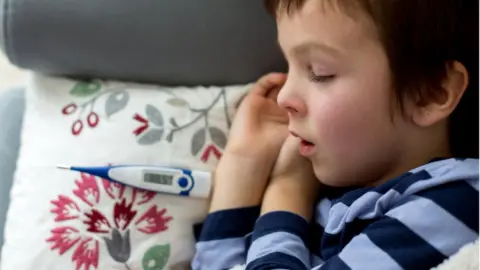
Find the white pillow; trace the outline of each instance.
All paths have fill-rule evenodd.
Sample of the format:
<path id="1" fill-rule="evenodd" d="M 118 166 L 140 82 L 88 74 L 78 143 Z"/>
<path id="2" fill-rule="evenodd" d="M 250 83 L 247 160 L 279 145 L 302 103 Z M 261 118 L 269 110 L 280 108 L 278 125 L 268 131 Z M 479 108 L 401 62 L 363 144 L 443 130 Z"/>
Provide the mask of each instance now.
<path id="1" fill-rule="evenodd" d="M 154 165 L 178 165 L 201 170 L 213 170 L 225 144 L 230 123 L 236 104 L 249 86 L 174 88 L 128 83 L 93 81 L 84 82 L 32 75 L 26 95 L 26 110 L 22 133 L 22 142 L 14 184 L 11 193 L 11 204 L 8 212 L 1 266 L 1 270 L 130 269 L 188 269 L 194 250 L 193 224 L 205 218 L 208 202 L 204 200 L 150 193 L 110 183 L 105 180 L 84 174 L 56 169 L 55 165 L 61 163 L 77 165 L 137 164 Z"/>

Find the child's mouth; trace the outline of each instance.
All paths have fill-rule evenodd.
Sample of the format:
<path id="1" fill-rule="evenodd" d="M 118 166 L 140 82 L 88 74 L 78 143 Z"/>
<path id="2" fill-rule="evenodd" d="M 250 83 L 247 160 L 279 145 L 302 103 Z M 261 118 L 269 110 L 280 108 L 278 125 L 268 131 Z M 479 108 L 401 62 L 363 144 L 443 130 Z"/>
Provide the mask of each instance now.
<path id="1" fill-rule="evenodd" d="M 291 132 L 292 135 L 296 137 L 301 139 L 299 150 L 300 154 L 307 157 L 313 155 L 315 151 L 315 144 L 312 143 L 312 142 L 305 140 L 302 138 L 297 134 L 293 132 Z"/>
<path id="2" fill-rule="evenodd" d="M 315 151 L 315 144 L 312 143 L 308 141 L 302 139 L 299 147 L 299 151 L 301 155 L 307 157 L 313 155 Z"/>

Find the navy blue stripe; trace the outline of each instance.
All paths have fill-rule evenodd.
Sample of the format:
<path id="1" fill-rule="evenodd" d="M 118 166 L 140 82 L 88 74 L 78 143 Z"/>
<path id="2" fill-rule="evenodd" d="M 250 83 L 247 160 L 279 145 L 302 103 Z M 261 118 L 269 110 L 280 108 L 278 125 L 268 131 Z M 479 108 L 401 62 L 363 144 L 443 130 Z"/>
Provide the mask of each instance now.
<path id="1" fill-rule="evenodd" d="M 359 188 L 355 190 L 347 192 L 341 197 L 332 201 L 332 206 L 335 204 L 340 202 L 346 205 L 347 206 L 351 206 L 351 204 L 366 193 L 372 190 L 374 188 L 370 187 L 366 187 L 364 188 Z"/>
<path id="2" fill-rule="evenodd" d="M 193 229 L 193 231 L 196 242 L 198 242 L 200 238 L 201 233 L 203 229 L 203 225 L 205 224 L 202 223 L 197 223 L 199 224 L 194 224 Z"/>
<path id="3" fill-rule="evenodd" d="M 413 184 L 419 181 L 431 179 L 432 177 L 427 171 L 423 170 L 422 170 L 403 179 L 395 186 L 392 188 L 401 194 L 403 194 L 405 191 L 407 189 Z"/>
<path id="4" fill-rule="evenodd" d="M 287 232 L 297 236 L 301 238 L 304 244 L 307 245 L 307 241 L 309 230 L 309 223 L 303 218 L 295 214 L 288 212 L 281 211 L 277 211 L 266 214 L 259 218 L 255 225 L 253 234 L 252 241 L 254 241 L 263 236 L 276 232 Z"/>
<path id="5" fill-rule="evenodd" d="M 336 202 L 341 202 L 347 206 L 351 206 L 355 201 L 366 193 L 372 191 L 380 194 L 384 194 L 390 190 L 394 189 L 406 180 L 410 184 L 418 180 L 413 173 L 408 172 L 400 176 L 392 179 L 379 186 L 375 187 L 370 187 L 360 188 L 356 190 L 348 192 Z"/>
<path id="6" fill-rule="evenodd" d="M 385 252 L 401 266 L 405 269 L 429 269 L 439 264 L 444 261 L 446 257 L 399 221 L 395 219 L 387 217 L 385 217 L 380 220 L 370 225 L 364 232 L 372 242 Z"/>
<path id="7" fill-rule="evenodd" d="M 278 269 L 299 270 L 307 270 L 306 266 L 302 262 L 301 260 L 295 257 L 279 252 L 274 252 L 259 258 L 251 262 L 246 266 L 246 270 L 265 270 Z"/>
<path id="8" fill-rule="evenodd" d="M 244 239 L 245 250 L 247 251 L 249 250 L 252 243 L 252 234 L 254 233 L 250 233 L 246 235 Z"/>
<path id="9" fill-rule="evenodd" d="M 351 270 L 351 268 L 343 262 L 344 261 L 340 259 L 339 256 L 334 256 L 323 264 L 321 268 L 321 270 Z"/>
<path id="10" fill-rule="evenodd" d="M 198 241 L 207 241 L 240 237 L 243 237 L 252 231 L 256 220 L 258 218 L 260 211 L 260 207 L 254 207 L 243 208 L 224 210 L 209 214 L 204 222 L 202 230 Z"/>
<path id="11" fill-rule="evenodd" d="M 324 232 L 323 237 L 321 243 L 320 249 L 313 253 L 320 253 L 323 260 L 327 260 L 336 255 L 356 236 L 362 232 L 371 224 L 379 220 L 377 219 L 370 219 L 364 220 L 360 219 L 356 219 L 351 222 L 346 224 L 343 230 L 336 234 L 331 234 Z"/>
<path id="12" fill-rule="evenodd" d="M 358 189 L 362 187 L 338 187 L 324 186 L 326 187 L 322 188 L 322 195 L 332 201 L 338 199 L 347 193 Z"/>
<path id="13" fill-rule="evenodd" d="M 426 198 L 434 202 L 462 222 L 469 228 L 478 233 L 479 229 L 479 222 L 478 218 L 479 208 L 479 192 L 465 181 L 455 181 L 438 186 L 416 193 L 416 195 Z"/>
<path id="14" fill-rule="evenodd" d="M 428 162 L 428 164 L 444 160 L 451 159 L 448 157 L 436 157 L 432 159 Z M 465 160 L 460 158 L 456 158 L 456 160 L 461 160 L 459 161 Z"/>
<path id="15" fill-rule="evenodd" d="M 375 187 L 371 187 L 361 188 L 345 193 L 343 196 L 336 200 L 332 201 L 332 205 L 339 202 L 343 203 L 347 206 L 351 206 L 355 201 L 368 192 L 375 192 L 380 194 L 384 194 L 389 191 L 393 189 L 400 193 L 402 193 L 409 187 L 416 182 L 423 180 L 432 179 L 431 175 L 427 171 L 423 170 L 416 173 L 412 173 L 408 172 L 398 177 L 392 179 L 379 186 Z"/>
<path id="16" fill-rule="evenodd" d="M 324 232 L 324 228 L 319 224 L 315 222 L 315 223 L 311 224 L 310 231 L 308 247 L 311 252 L 312 252 L 323 260 L 326 260 L 322 257 L 321 252 L 321 239 L 323 239 Z"/>
<path id="17" fill-rule="evenodd" d="M 332 205 L 338 202 L 341 202 L 346 205 L 349 206 L 364 194 L 370 191 L 376 192 L 380 194 L 384 194 L 390 190 L 393 189 L 397 190 L 399 193 L 403 193 L 409 186 L 418 181 L 432 178 L 430 174 L 427 171 L 423 170 L 414 174 L 410 172 L 407 172 L 397 177 L 391 179 L 379 186 L 376 187 L 338 188 L 329 187 L 329 192 L 335 195 L 326 194 L 328 199 L 335 200 L 335 202 L 332 201 Z M 435 158 L 428 163 L 430 163 L 446 159 L 444 158 Z"/>

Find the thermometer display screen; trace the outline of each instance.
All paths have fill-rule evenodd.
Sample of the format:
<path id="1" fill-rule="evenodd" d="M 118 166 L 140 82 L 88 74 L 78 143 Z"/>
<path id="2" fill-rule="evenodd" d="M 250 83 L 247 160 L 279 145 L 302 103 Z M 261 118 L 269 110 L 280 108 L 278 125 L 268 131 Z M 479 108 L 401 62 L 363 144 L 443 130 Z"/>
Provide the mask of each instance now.
<path id="1" fill-rule="evenodd" d="M 166 185 L 171 186 L 173 185 L 174 175 L 164 174 L 145 173 L 144 176 L 144 182 L 157 184 L 162 185 Z"/>

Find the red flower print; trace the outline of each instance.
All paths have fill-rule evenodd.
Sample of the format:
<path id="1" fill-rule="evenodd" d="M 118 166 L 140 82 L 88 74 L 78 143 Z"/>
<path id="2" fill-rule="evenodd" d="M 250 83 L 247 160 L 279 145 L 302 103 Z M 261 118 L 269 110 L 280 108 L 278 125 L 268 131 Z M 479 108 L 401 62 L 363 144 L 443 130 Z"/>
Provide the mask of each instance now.
<path id="1" fill-rule="evenodd" d="M 78 180 L 74 182 L 77 184 L 78 189 L 74 190 L 73 193 L 78 196 L 81 200 L 88 204 L 91 207 L 95 204 L 99 202 L 99 189 L 95 177 L 87 174 L 85 173 L 81 173 L 81 176 L 82 180 L 80 181 Z"/>
<path id="2" fill-rule="evenodd" d="M 142 125 L 138 127 L 138 128 L 133 131 L 134 134 L 138 136 L 139 135 L 145 131 L 149 126 L 148 120 L 147 120 L 143 117 L 137 113 L 137 114 L 134 115 L 134 119 L 142 124 Z"/>
<path id="3" fill-rule="evenodd" d="M 84 99 L 81 103 L 71 102 L 62 107 L 61 112 L 65 117 L 75 117 L 74 121 L 71 127 L 71 133 L 75 136 L 79 136 L 84 128 L 84 125 L 93 129 L 98 126 L 101 119 L 98 113 L 98 106 L 99 100 L 104 100 L 104 115 L 107 119 L 125 109 L 129 102 L 130 96 L 126 89 L 119 89 L 116 87 L 109 87 L 105 83 L 97 81 L 91 82 L 80 81 L 75 84 L 69 92 L 75 99 L 80 98 Z M 84 117 L 85 111 L 89 114 L 85 117 Z M 106 98 L 101 98 L 102 96 L 106 96 Z"/>
<path id="4" fill-rule="evenodd" d="M 71 131 L 73 135 L 79 135 L 81 132 L 83 128 L 83 122 L 79 119 L 77 120 L 72 124 Z"/>
<path id="5" fill-rule="evenodd" d="M 96 209 L 91 209 L 91 214 L 85 213 L 88 219 L 83 223 L 88 225 L 88 227 L 87 231 L 97 233 L 107 233 L 109 232 L 111 227 L 108 221 L 104 215 Z"/>
<path id="6" fill-rule="evenodd" d="M 74 103 L 70 103 L 68 104 L 62 108 L 62 114 L 67 115 L 69 115 L 73 113 L 77 110 L 77 105 Z"/>
<path id="7" fill-rule="evenodd" d="M 50 249 L 53 250 L 58 249 L 59 254 L 61 255 L 63 254 L 73 246 L 81 239 L 79 235 L 78 234 L 78 230 L 72 227 L 59 227 L 52 230 L 51 229 L 52 235 L 52 236 L 45 241 L 50 242 L 54 243 L 53 244 Z"/>
<path id="8" fill-rule="evenodd" d="M 125 229 L 130 223 L 135 216 L 137 212 L 132 210 L 132 206 L 133 202 L 127 205 L 125 199 L 123 199 L 120 204 L 117 202 L 114 207 L 114 216 L 115 226 L 120 229 L 125 230 Z"/>
<path id="9" fill-rule="evenodd" d="M 59 195 L 51 201 L 52 205 L 51 211 L 54 216 L 54 221 L 60 225 L 51 230 L 51 235 L 46 240 L 50 245 L 50 249 L 57 251 L 59 255 L 64 255 L 71 250 L 71 259 L 75 270 L 92 270 L 97 269 L 102 256 L 108 256 L 116 262 L 122 262 L 126 267 L 132 249 L 131 234 L 153 234 L 160 233 L 168 229 L 167 224 L 172 218 L 167 215 L 167 209 L 158 210 L 156 204 L 148 205 L 156 196 L 155 192 L 139 190 L 83 173 L 80 173 L 80 179 L 75 181 L 76 187 L 72 190 L 73 196 Z M 101 243 L 109 251 L 103 255 L 99 253 Z M 111 206 L 112 211 L 103 212 L 106 206 Z M 63 225 L 68 221 L 68 226 Z M 142 211 L 142 215 L 137 214 Z M 127 266 L 131 269 L 135 268 Z"/>
<path id="10" fill-rule="evenodd" d="M 135 202 L 138 196 L 141 199 L 135 204 L 140 205 L 150 202 L 148 201 L 150 201 L 155 197 L 156 193 L 151 191 L 142 190 L 138 190 L 134 189 L 132 195 L 132 202 Z M 140 195 L 137 195 L 138 194 Z"/>
<path id="11" fill-rule="evenodd" d="M 76 270 L 80 270 L 83 264 L 85 270 L 88 270 L 92 266 L 96 268 L 98 267 L 99 257 L 99 241 L 94 241 L 91 237 L 81 241 L 73 253 L 72 257 L 72 261 L 76 263 Z"/>
<path id="12" fill-rule="evenodd" d="M 125 191 L 125 186 L 118 183 L 113 182 L 103 179 L 102 180 L 102 184 L 107 195 L 112 199 L 116 199 L 116 198 L 120 199 L 123 198 L 123 195 Z"/>
<path id="13" fill-rule="evenodd" d="M 138 226 L 138 230 L 146 234 L 152 234 L 167 230 L 168 228 L 165 224 L 171 220 L 172 220 L 172 217 L 165 217 L 166 210 L 164 208 L 157 212 L 157 205 L 152 205 L 148 211 L 143 215 L 139 218 L 135 224 Z"/>
<path id="14" fill-rule="evenodd" d="M 87 122 L 90 127 L 92 127 L 92 128 L 97 126 L 99 122 L 99 118 L 98 114 L 92 111 L 87 117 Z"/>
<path id="15" fill-rule="evenodd" d="M 201 159 L 203 162 L 207 162 L 212 154 L 217 158 L 215 159 L 220 159 L 220 158 L 222 154 L 217 148 L 215 145 L 212 144 L 205 148 L 205 149 L 201 157 Z"/>
<path id="16" fill-rule="evenodd" d="M 64 221 L 78 218 L 80 213 L 80 210 L 78 206 L 74 201 L 67 197 L 62 195 L 58 195 L 58 200 L 53 200 L 50 202 L 56 206 L 55 208 L 51 210 L 51 212 L 56 214 L 55 222 L 61 221 Z"/>

